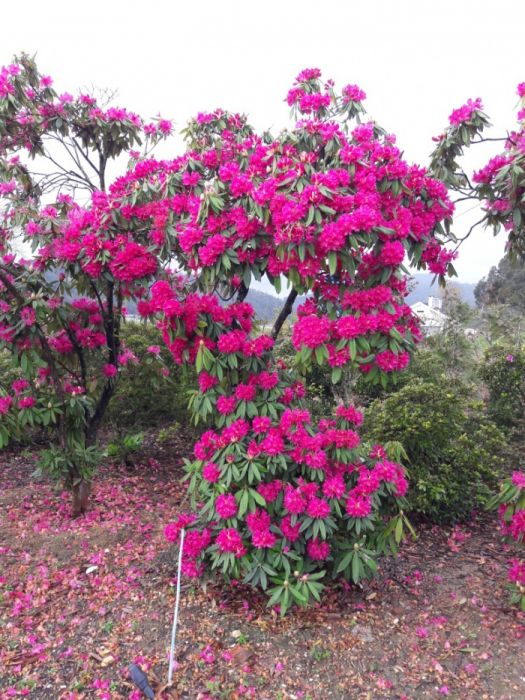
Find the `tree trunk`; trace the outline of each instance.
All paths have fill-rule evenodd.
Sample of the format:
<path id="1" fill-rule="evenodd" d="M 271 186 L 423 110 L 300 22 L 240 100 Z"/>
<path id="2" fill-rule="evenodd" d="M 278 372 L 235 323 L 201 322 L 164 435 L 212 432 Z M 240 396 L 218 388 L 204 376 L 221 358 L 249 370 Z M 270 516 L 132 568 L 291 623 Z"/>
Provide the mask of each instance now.
<path id="1" fill-rule="evenodd" d="M 87 510 L 89 496 L 91 492 L 91 482 L 81 479 L 72 484 L 72 517 L 76 518 L 85 513 Z"/>
<path id="2" fill-rule="evenodd" d="M 357 379 L 355 372 L 348 368 L 343 368 L 341 380 L 336 384 L 332 384 L 332 393 L 337 404 L 357 406 L 359 402 L 354 390 Z"/>
<path id="3" fill-rule="evenodd" d="M 283 325 L 288 316 L 292 313 L 294 303 L 299 293 L 294 289 L 292 289 L 274 324 L 273 328 L 271 332 L 271 337 L 276 340 Z"/>

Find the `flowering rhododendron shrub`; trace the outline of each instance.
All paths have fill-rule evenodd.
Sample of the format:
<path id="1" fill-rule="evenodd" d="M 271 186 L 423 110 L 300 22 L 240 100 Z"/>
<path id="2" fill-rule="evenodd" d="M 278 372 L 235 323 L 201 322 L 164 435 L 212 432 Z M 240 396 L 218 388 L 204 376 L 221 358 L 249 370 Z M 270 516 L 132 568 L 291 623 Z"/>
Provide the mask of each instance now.
<path id="1" fill-rule="evenodd" d="M 507 540 L 517 545 L 521 551 L 521 556 L 516 557 L 511 560 L 508 572 L 508 578 L 512 588 L 512 602 L 517 603 L 525 612 L 525 559 L 523 555 L 523 548 L 525 540 L 525 472 L 517 470 L 513 472 L 512 476 L 504 480 L 501 486 L 500 492 L 491 502 L 489 506 L 498 509 L 501 531 Z"/>
<path id="2" fill-rule="evenodd" d="M 154 244 L 138 230 L 114 226 L 110 201 L 104 191 L 108 163 L 137 144 L 149 148 L 171 131 L 167 120 L 146 125 L 140 117 L 124 109 L 102 109 L 91 95 L 56 94 L 51 79 L 39 73 L 33 61 L 24 55 L 0 71 L 0 201 L 2 217 L 0 223 L 0 350 L 9 352 L 20 377 L 8 385 L 0 377 L 0 448 L 29 428 L 40 426 L 53 430 L 57 440 L 43 453 L 41 462 L 56 478 L 65 478 L 74 495 L 73 508 L 75 515 L 85 509 L 90 480 L 98 459 L 96 444 L 97 432 L 121 372 L 138 359 L 121 343 L 120 330 L 127 301 L 140 299 L 159 266 Z M 14 253 L 22 239 L 30 259 Z"/>
<path id="3" fill-rule="evenodd" d="M 407 290 L 406 262 L 442 277 L 453 272 L 451 255 L 444 247 L 452 209 L 444 185 L 403 160 L 394 139 L 372 122 L 364 121 L 363 91 L 350 85 L 337 95 L 331 82 L 322 84 L 318 70 L 306 70 L 298 78 L 287 99 L 300 118 L 295 127 L 277 137 L 256 134 L 244 117 L 219 110 L 197 116 L 185 131 L 189 149 L 182 157 L 168 162 L 142 161 L 109 188 L 114 223 L 122 228 L 143 230 L 160 249 L 160 257 L 177 263 L 178 273 L 156 281 L 138 307 L 143 316 L 156 317 L 175 362 L 196 364 L 199 387 L 190 401 L 193 414 L 214 426 L 202 435 L 187 466 L 193 512 L 167 525 L 166 537 L 173 542 L 185 526 L 184 573 L 199 577 L 208 568 L 267 590 L 272 604 L 279 604 L 283 612 L 293 603 L 303 604 L 318 598 L 327 572 L 357 581 L 375 572 L 377 555 L 400 540 L 406 520 L 401 509 L 407 485 L 403 470 L 380 446 L 362 446 L 357 430 L 362 415 L 351 407 L 339 406 L 333 418 L 315 424 L 302 402 L 305 389 L 294 369 L 275 362 L 271 348 L 299 293 L 308 294 L 291 332 L 299 369 L 314 363 L 329 365 L 335 383 L 345 368 L 382 384 L 406 366 L 419 335 L 418 325 L 405 301 Z M 290 289 L 287 300 L 269 335 L 253 334 L 253 309 L 243 301 L 252 282 L 265 276 L 278 291 L 284 281 Z"/>
<path id="4" fill-rule="evenodd" d="M 480 374 L 488 389 L 488 411 L 497 423 L 508 430 L 513 428 L 518 432 L 525 416 L 525 348 L 515 343 L 506 345 L 495 345 L 485 351 L 484 362 L 480 369 Z"/>
<path id="5" fill-rule="evenodd" d="M 363 415 L 352 407 L 339 406 L 332 420 L 322 420 L 316 425 L 301 401 L 306 391 L 293 370 L 274 363 L 271 353 L 274 339 L 267 335 L 252 335 L 253 311 L 244 301 L 221 307 L 216 296 L 196 294 L 179 303 L 180 287 L 161 280 L 153 285 L 147 313 L 161 313 L 164 338 L 179 362 L 186 352 L 199 371 L 199 386 L 190 403 L 195 415 L 214 420 L 214 428 L 203 433 L 194 448 L 194 461 L 186 461 L 193 512 L 167 524 L 165 531 L 168 541 L 176 541 L 182 527 L 188 528 L 184 546 L 183 573 L 201 577 L 207 563 L 231 579 L 239 579 L 269 591 L 270 604 L 278 603 L 284 613 L 292 603 L 305 604 L 311 599 L 319 600 L 326 568 L 356 581 L 377 571 L 376 555 L 401 538 L 403 525 L 409 523 L 400 510 L 408 486 L 402 466 L 388 459 L 383 447 L 362 445 L 357 430 Z"/>

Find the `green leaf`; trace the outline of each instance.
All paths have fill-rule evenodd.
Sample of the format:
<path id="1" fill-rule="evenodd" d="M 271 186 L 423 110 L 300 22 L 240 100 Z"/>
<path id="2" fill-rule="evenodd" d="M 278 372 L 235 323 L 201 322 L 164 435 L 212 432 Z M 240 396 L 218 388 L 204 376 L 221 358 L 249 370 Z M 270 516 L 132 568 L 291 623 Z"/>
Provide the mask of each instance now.
<path id="1" fill-rule="evenodd" d="M 342 368 L 340 367 L 334 367 L 332 370 L 331 376 L 331 380 L 333 384 L 337 384 L 341 379 L 342 375 Z"/>
<path id="2" fill-rule="evenodd" d="M 320 591 L 323 587 L 319 584 L 316 584 L 308 580 L 307 585 L 307 586 L 310 592 L 313 596 L 318 602 L 321 602 Z M 525 601 L 525 596 L 524 599 Z"/>
<path id="3" fill-rule="evenodd" d="M 265 506 L 266 504 L 264 497 L 255 490 L 254 489 L 250 489 L 249 491 L 251 496 L 256 503 L 261 506 Z"/>
<path id="4" fill-rule="evenodd" d="M 361 562 L 356 552 L 354 555 L 352 562 L 352 579 L 356 584 L 360 581 L 361 567 Z"/>
<path id="5" fill-rule="evenodd" d="M 315 356 L 316 360 L 319 365 L 322 365 L 324 361 L 328 356 L 328 354 L 325 345 L 321 345 L 315 348 Z"/>
<path id="6" fill-rule="evenodd" d="M 398 545 L 400 543 L 403 536 L 403 521 L 401 516 L 398 516 L 397 521 L 395 527 L 395 540 Z"/>
<path id="7" fill-rule="evenodd" d="M 248 490 L 244 489 L 241 493 L 240 500 L 239 498 L 238 516 L 241 517 L 245 514 L 248 508 L 249 498 Z"/>
<path id="8" fill-rule="evenodd" d="M 339 573 L 347 569 L 352 559 L 354 554 L 354 550 L 351 550 L 342 558 L 338 566 L 337 565 L 336 573 Z"/>
<path id="9" fill-rule="evenodd" d="M 306 605 L 307 601 L 308 600 L 306 596 L 299 591 L 295 586 L 290 586 L 289 588 L 290 592 L 295 599 L 302 605 Z"/>
<path id="10" fill-rule="evenodd" d="M 196 365 L 196 370 L 199 374 L 201 372 L 203 365 L 203 345 L 200 345 L 196 356 L 195 367 Z"/>
<path id="11" fill-rule="evenodd" d="M 375 560 L 369 556 L 365 555 L 363 555 L 363 560 L 367 567 L 375 573 L 377 573 L 378 568 L 377 564 Z"/>
<path id="12" fill-rule="evenodd" d="M 314 217 L 315 213 L 315 209 L 313 205 L 311 205 L 309 209 L 307 217 L 305 223 L 306 226 L 310 226 L 312 224 Z"/>
<path id="13" fill-rule="evenodd" d="M 406 525 L 410 532 L 414 540 L 417 539 L 417 535 L 415 530 L 410 522 L 404 513 L 403 514 L 402 516 L 404 524 Z"/>
<path id="14" fill-rule="evenodd" d="M 275 605 L 279 602 L 284 590 L 284 586 L 279 586 L 279 587 L 271 589 L 270 593 L 272 593 L 272 594 L 267 603 L 267 607 L 271 607 Z"/>

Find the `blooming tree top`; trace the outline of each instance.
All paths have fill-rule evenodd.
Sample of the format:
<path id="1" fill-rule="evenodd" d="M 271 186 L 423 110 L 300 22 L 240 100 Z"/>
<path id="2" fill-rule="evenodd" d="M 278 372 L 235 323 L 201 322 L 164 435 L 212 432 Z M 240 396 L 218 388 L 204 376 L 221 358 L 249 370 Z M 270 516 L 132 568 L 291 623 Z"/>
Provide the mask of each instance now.
<path id="1" fill-rule="evenodd" d="M 440 136 L 434 139 L 437 143 L 431 159 L 430 170 L 452 190 L 459 195 L 458 201 L 476 201 L 482 203 L 483 210 L 480 218 L 460 240 L 464 240 L 479 226 L 491 227 L 496 234 L 502 229 L 507 233 L 506 250 L 512 259 L 524 259 L 525 253 L 525 82 L 516 87 L 519 99 L 518 126 L 502 137 L 485 137 L 484 133 L 490 125 L 487 115 L 483 111 L 481 99 L 469 100 L 462 106 L 451 113 L 448 126 Z M 460 160 L 466 148 L 485 142 L 501 142 L 504 150 L 491 158 L 483 168 L 470 174 L 465 172 Z"/>
<path id="2" fill-rule="evenodd" d="M 331 82 L 322 84 L 318 70 L 305 70 L 298 77 L 286 99 L 300 118 L 295 127 L 275 137 L 255 134 L 245 117 L 220 110 L 192 119 L 185 133 L 189 148 L 183 157 L 167 162 L 143 161 L 114 183 L 99 211 L 115 228 L 141 231 L 163 260 L 176 260 L 178 268 L 187 272 L 201 291 L 220 294 L 224 299 L 243 297 L 252 280 L 265 276 L 278 291 L 284 278 L 293 294 L 312 292 L 294 329 L 294 344 L 304 360 L 328 361 L 334 369 L 351 363 L 379 380 L 382 375 L 405 366 L 418 333 L 416 322 L 404 300 L 406 293 L 406 262 L 442 276 L 452 272 L 452 254 L 444 249 L 452 209 L 445 186 L 418 167 L 405 163 L 393 138 L 372 122 L 362 122 L 364 93 L 355 86 L 347 86 L 337 95 Z"/>

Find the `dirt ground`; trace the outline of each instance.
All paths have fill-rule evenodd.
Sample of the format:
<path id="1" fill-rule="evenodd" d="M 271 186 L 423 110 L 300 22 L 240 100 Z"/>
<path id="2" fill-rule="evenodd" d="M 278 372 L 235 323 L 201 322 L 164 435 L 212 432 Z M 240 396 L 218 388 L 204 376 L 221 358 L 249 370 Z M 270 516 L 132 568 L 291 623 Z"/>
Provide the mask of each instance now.
<path id="1" fill-rule="evenodd" d="M 185 488 L 181 482 L 180 458 L 185 446 L 180 444 L 131 472 L 107 465 L 96 480 L 89 515 L 72 522 L 68 496 L 56 490 L 50 482 L 30 480 L 35 460 L 30 454 L 6 455 L 0 467 L 0 698 L 24 697 L 54 700 L 141 698 L 128 678 L 127 665 L 133 661 L 145 670 L 158 697 L 203 700 L 255 698 L 262 700 L 358 700 L 386 698 L 426 699 L 446 697 L 461 700 L 519 700 L 525 697 L 525 615 L 509 607 L 505 567 L 510 555 L 500 543 L 494 518 L 480 515 L 467 526 L 452 528 L 419 528 L 418 541 L 406 543 L 398 559 L 383 561 L 380 578 L 361 589 L 334 583 L 322 607 L 293 612 L 283 620 L 269 613 L 263 599 L 241 587 L 235 589 L 208 585 L 206 591 L 184 579 L 173 687 L 160 692 L 167 679 L 167 663 L 174 594 L 175 551 L 163 540 L 162 527 L 182 506 Z"/>

